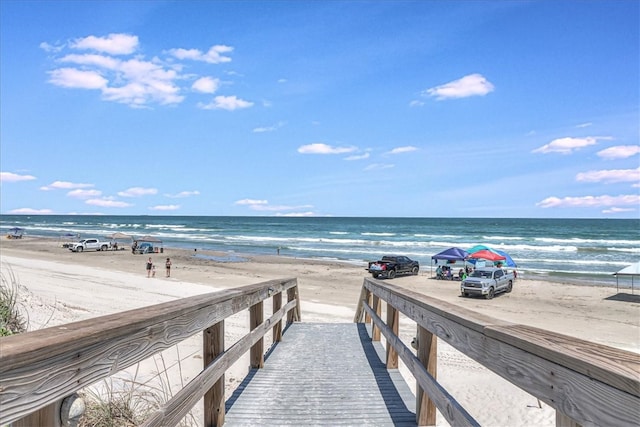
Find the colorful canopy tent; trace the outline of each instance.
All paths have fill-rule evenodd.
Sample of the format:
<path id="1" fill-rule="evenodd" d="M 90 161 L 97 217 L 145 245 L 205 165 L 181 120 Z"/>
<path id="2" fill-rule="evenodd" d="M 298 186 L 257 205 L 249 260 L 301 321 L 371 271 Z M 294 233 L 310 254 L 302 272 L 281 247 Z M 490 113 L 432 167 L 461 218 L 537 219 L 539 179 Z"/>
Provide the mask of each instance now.
<path id="1" fill-rule="evenodd" d="M 499 259 L 496 261 L 502 262 L 505 267 L 517 268 L 517 264 L 513 260 L 506 252 L 499 250 L 494 249 L 484 245 L 477 245 L 468 250 L 469 254 L 472 255 L 477 252 L 483 250 L 487 251 L 492 252 L 497 255 L 505 258 L 503 259 Z M 470 256 L 469 262 L 475 263 L 475 257 Z M 490 259 L 483 257 L 478 258 L 483 259 L 489 260 Z"/>
<path id="2" fill-rule="evenodd" d="M 431 258 L 437 260 L 451 260 L 455 261 L 459 260 L 463 260 L 468 259 L 469 253 L 461 248 L 453 247 L 432 256 Z"/>
<path id="3" fill-rule="evenodd" d="M 506 257 L 503 256 L 492 251 L 486 249 L 482 249 L 471 254 L 468 258 L 475 259 L 482 259 L 494 262 L 499 261 L 505 261 Z"/>
<path id="4" fill-rule="evenodd" d="M 616 286 L 617 292 L 619 287 L 618 276 L 631 276 L 631 283 L 632 295 L 634 291 L 634 276 L 640 276 L 640 261 L 637 262 L 630 265 L 615 273 L 612 274 L 616 276 Z"/>
<path id="5" fill-rule="evenodd" d="M 510 267 L 516 268 L 517 266 L 515 262 L 513 260 L 506 252 L 499 250 L 495 250 L 496 253 L 505 257 L 505 263 L 504 261 L 505 266 Z"/>

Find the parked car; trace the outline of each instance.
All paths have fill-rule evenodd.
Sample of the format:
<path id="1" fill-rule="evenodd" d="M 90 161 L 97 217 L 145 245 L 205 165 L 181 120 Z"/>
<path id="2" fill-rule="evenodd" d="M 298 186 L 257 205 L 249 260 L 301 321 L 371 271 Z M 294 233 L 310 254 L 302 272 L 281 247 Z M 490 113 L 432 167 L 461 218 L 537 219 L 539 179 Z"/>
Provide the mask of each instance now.
<path id="1" fill-rule="evenodd" d="M 91 238 L 87 239 L 84 239 L 72 244 L 67 248 L 74 252 L 80 252 L 92 250 L 99 251 L 104 251 L 108 250 L 109 246 L 109 242 L 103 242 L 96 238 Z"/>
<path id="2" fill-rule="evenodd" d="M 507 271 L 500 268 L 490 267 L 492 268 L 479 268 L 475 270 L 466 278 L 461 283 L 461 294 L 465 297 L 475 295 L 483 296 L 487 299 L 492 299 L 497 293 L 506 292 L 508 293 L 512 291 L 515 278 L 514 272 Z"/>
<path id="3" fill-rule="evenodd" d="M 392 279 L 399 274 L 408 274 L 417 275 L 419 271 L 419 262 L 411 259 L 406 256 L 383 256 L 380 260 L 371 262 L 369 262 L 367 270 L 371 273 L 374 278 L 387 278 Z"/>

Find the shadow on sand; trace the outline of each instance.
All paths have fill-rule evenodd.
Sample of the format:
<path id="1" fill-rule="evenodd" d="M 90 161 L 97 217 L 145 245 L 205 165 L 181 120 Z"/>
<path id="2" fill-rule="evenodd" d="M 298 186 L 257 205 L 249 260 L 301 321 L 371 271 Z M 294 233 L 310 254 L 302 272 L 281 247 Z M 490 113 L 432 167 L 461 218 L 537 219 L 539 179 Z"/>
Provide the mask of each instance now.
<path id="1" fill-rule="evenodd" d="M 616 293 L 618 294 L 613 295 L 609 297 L 605 298 L 606 300 L 621 301 L 627 302 L 640 303 L 640 294 Z"/>

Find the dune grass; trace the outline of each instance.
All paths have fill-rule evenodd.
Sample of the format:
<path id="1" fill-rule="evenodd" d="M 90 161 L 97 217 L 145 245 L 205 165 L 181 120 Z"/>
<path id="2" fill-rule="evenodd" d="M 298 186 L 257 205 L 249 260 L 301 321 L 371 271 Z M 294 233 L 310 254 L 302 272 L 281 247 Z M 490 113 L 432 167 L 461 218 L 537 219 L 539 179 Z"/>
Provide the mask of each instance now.
<path id="1" fill-rule="evenodd" d="M 18 300 L 20 285 L 12 270 L 9 269 L 6 273 L 1 271 L 0 276 L 0 336 L 8 336 L 27 331 L 28 321 L 20 307 Z"/>

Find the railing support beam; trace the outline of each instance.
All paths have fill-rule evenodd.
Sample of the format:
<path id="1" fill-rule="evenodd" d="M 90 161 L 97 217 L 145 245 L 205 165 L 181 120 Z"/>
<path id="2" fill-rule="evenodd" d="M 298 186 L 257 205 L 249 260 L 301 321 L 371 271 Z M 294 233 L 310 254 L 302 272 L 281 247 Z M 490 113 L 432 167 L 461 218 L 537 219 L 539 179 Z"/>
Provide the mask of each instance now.
<path id="1" fill-rule="evenodd" d="M 250 364 L 251 368 L 264 368 L 264 339 L 260 338 L 250 349 Z M 250 332 L 255 329 L 263 322 L 264 318 L 263 302 L 258 302 L 250 308 Z"/>
<path id="2" fill-rule="evenodd" d="M 430 375 L 437 380 L 437 336 L 433 334 L 426 329 L 418 325 L 416 337 L 417 341 L 417 357 Z M 436 408 L 435 404 L 423 390 L 419 385 L 416 385 L 416 419 L 418 426 L 434 426 L 436 423 Z"/>
<path id="3" fill-rule="evenodd" d="M 282 338 L 282 321 L 277 321 L 273 327 L 273 343 L 280 342 Z M 282 306 L 282 302 L 283 300 L 282 295 L 282 291 L 272 296 L 272 303 L 273 313 L 277 312 Z"/>
<path id="4" fill-rule="evenodd" d="M 387 303 L 387 318 L 386 323 L 396 337 L 399 333 L 399 311 L 394 307 Z M 398 369 L 398 354 L 395 348 L 387 342 L 386 349 L 386 365 L 387 369 Z"/>
<path id="5" fill-rule="evenodd" d="M 204 425 L 207 427 L 216 427 L 224 425 L 225 413 L 225 377 L 224 373 L 209 391 L 204 394 Z M 203 335 L 203 362 L 205 368 L 221 354 L 224 352 L 224 333 L 225 335 L 224 321 L 221 321 L 204 330 Z"/>

